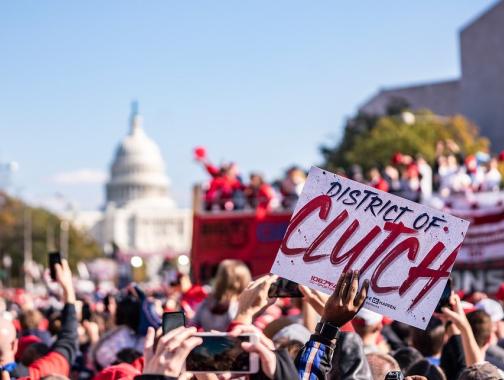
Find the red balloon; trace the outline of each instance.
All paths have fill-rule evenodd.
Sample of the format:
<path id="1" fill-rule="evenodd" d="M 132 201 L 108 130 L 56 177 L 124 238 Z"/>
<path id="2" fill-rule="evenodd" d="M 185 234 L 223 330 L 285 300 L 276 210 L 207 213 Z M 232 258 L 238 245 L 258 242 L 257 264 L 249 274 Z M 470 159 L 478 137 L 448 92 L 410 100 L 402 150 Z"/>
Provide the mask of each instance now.
<path id="1" fill-rule="evenodd" d="M 194 149 L 194 153 L 197 159 L 202 159 L 206 157 L 206 150 L 205 148 L 200 146 L 201 147 L 197 147 Z"/>

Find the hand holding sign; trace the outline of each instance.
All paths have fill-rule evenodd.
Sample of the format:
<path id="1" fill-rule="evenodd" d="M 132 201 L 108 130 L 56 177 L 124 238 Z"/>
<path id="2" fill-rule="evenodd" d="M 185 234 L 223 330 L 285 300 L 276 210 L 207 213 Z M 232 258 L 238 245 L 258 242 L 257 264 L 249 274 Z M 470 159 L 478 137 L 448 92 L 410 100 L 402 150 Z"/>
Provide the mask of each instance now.
<path id="1" fill-rule="evenodd" d="M 365 307 L 398 320 L 420 328 L 426 327 L 451 271 L 468 226 L 468 222 L 444 213 L 316 168 L 312 167 L 271 271 L 280 276 L 323 292 L 330 294 L 336 286 L 334 279 L 343 272 L 347 273 L 358 269 L 363 279 L 369 280 L 369 291 Z"/>
<path id="2" fill-rule="evenodd" d="M 322 315 L 322 320 L 332 323 L 339 327 L 352 320 L 363 305 L 366 298 L 369 285 L 369 281 L 365 280 L 361 289 L 358 293 L 359 281 L 359 274 L 358 270 L 353 272 L 345 273 L 341 274 L 335 289 L 325 305 Z"/>

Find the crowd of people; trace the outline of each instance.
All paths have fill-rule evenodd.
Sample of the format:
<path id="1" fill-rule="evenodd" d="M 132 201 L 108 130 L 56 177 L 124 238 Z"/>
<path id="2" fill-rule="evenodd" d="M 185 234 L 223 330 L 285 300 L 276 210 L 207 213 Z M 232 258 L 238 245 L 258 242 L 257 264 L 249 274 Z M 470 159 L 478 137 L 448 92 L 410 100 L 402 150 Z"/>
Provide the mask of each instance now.
<path id="1" fill-rule="evenodd" d="M 2 291 L 0 321 L 0 379 L 94 379 L 98 380 L 201 379 L 249 378 L 254 379 L 345 379 L 380 380 L 404 376 L 411 380 L 461 379 L 504 379 L 504 312 L 502 306 L 504 286 L 493 300 L 480 291 L 469 294 L 452 293 L 450 303 L 435 313 L 425 331 L 383 317 L 362 307 L 367 295 L 368 281 L 359 282 L 359 272 L 341 274 L 331 297 L 300 285 L 301 298 L 269 298 L 268 293 L 277 276 L 267 275 L 254 280 L 245 264 L 236 260 L 225 260 L 220 264 L 211 288 L 192 284 L 188 276 L 180 274 L 175 281 L 159 289 L 143 290 L 134 283 L 114 293 L 75 294 L 70 268 L 64 259 L 62 264 L 56 264 L 56 282 L 49 281 L 48 293 L 44 296 L 21 293 L 8 289 Z M 255 373 L 244 375 L 208 372 L 190 373 L 186 371 L 186 360 L 190 352 L 203 343 L 199 331 L 226 332 L 232 337 L 250 333 L 258 337 L 257 342 L 241 342 L 241 351 L 258 355 L 259 367 Z M 187 323 L 163 334 L 160 326 L 163 312 L 184 311 Z"/>
<path id="2" fill-rule="evenodd" d="M 276 208 L 292 209 L 295 205 L 304 185 L 306 178 L 306 172 L 295 165 L 286 171 L 284 179 L 273 184 L 269 184 L 260 173 L 251 172 L 248 183 L 245 182 L 240 174 L 236 163 L 227 163 L 220 166 L 213 165 L 207 157 L 203 148 L 196 148 L 195 157 L 204 167 L 211 178 L 205 187 L 204 202 L 204 207 L 206 211 L 224 210 L 228 211 L 239 210 L 265 210 Z"/>
<path id="3" fill-rule="evenodd" d="M 496 191 L 501 190 L 502 176 L 499 170 L 499 162 L 504 161 L 504 154 L 493 157 L 483 152 L 465 156 L 461 152 L 459 146 L 451 140 L 437 142 L 435 163 L 433 167 L 420 155 L 413 157 L 405 154 L 397 153 L 391 158 L 391 162 L 381 170 L 373 167 L 368 174 L 367 183 L 375 188 L 392 193 L 413 201 L 418 202 L 430 199 L 434 193 L 445 199 L 452 195 L 460 194 L 466 196 L 470 193 Z M 350 170 L 349 177 L 361 182 L 367 182 L 359 167 L 355 166 Z"/>
<path id="4" fill-rule="evenodd" d="M 453 140 L 438 141 L 436 148 L 436 159 L 433 167 L 420 154 L 415 157 L 398 152 L 391 157 L 390 163 L 384 167 L 374 167 L 366 172 L 358 165 L 353 165 L 347 170 L 340 168 L 336 170 L 337 174 L 394 194 L 416 202 L 426 201 L 436 194 L 445 199 L 452 195 L 473 193 L 485 191 L 500 191 L 502 179 L 498 164 L 504 160 L 504 153 L 493 157 L 483 151 L 473 155 L 464 156 L 459 147 Z M 195 156 L 205 167 L 211 178 L 205 189 L 205 210 L 275 209 L 280 208 L 291 210 L 295 205 L 305 183 L 307 174 L 303 169 L 293 166 L 287 170 L 283 179 L 270 184 L 259 173 L 251 173 L 248 185 L 243 181 L 235 163 L 225 164 L 219 167 L 212 165 L 205 155 Z"/>

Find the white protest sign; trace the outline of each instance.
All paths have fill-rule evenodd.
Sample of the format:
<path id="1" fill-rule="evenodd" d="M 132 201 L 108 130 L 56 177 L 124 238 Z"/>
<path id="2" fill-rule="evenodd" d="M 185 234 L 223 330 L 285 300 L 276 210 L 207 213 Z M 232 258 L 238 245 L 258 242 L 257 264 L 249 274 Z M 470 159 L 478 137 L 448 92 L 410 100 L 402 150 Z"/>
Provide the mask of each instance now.
<path id="1" fill-rule="evenodd" d="M 336 175 L 318 168 L 312 167 L 274 263 L 270 272 L 328 294 L 332 292 L 342 271 L 360 270 L 362 280 L 369 279 L 370 283 L 369 292 L 364 307 L 394 319 L 419 328 L 425 329 L 441 296 L 469 224 L 467 221 Z"/>

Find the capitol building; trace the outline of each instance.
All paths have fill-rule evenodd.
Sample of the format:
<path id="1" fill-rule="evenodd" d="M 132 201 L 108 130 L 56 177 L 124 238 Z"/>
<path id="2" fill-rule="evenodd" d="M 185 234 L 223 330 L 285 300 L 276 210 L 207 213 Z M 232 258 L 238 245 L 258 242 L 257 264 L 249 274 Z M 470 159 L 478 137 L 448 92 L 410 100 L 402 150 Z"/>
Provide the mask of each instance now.
<path id="1" fill-rule="evenodd" d="M 109 179 L 106 185 L 106 201 L 102 211 L 79 213 L 72 218 L 75 225 L 86 228 L 108 253 L 114 247 L 123 255 L 156 258 L 170 257 L 180 254 L 187 254 L 190 250 L 192 227 L 192 212 L 188 209 L 179 209 L 170 194 L 170 181 L 165 172 L 165 164 L 158 146 L 146 133 L 143 127 L 143 120 L 134 102 L 132 109 L 129 132 L 118 145 L 111 165 Z"/>

